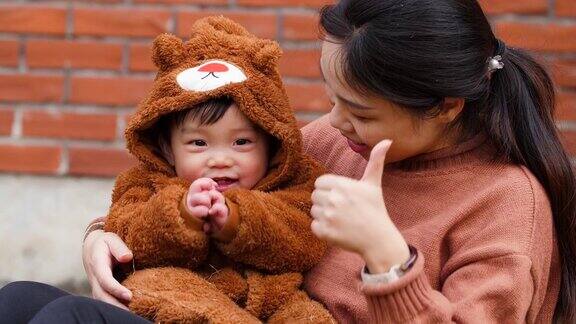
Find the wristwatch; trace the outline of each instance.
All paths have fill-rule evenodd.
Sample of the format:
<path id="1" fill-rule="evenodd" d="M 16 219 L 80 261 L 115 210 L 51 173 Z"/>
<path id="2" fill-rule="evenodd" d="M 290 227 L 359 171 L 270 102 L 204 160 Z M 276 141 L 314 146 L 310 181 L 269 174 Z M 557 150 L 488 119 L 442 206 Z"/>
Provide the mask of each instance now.
<path id="1" fill-rule="evenodd" d="M 397 264 L 392 266 L 388 272 L 384 273 L 374 274 L 370 274 L 365 265 L 362 271 L 361 276 L 363 283 L 370 284 L 377 284 L 390 283 L 398 280 L 399 279 L 412 268 L 416 261 L 418 256 L 417 250 L 412 246 L 408 244 L 410 255 L 409 259 L 405 262 L 401 264 Z"/>
<path id="2" fill-rule="evenodd" d="M 103 230 L 104 228 L 105 222 L 103 221 L 99 221 L 97 222 L 91 223 L 86 229 L 84 233 L 83 239 L 83 243 L 85 241 L 88 235 L 92 232 L 96 230 Z"/>

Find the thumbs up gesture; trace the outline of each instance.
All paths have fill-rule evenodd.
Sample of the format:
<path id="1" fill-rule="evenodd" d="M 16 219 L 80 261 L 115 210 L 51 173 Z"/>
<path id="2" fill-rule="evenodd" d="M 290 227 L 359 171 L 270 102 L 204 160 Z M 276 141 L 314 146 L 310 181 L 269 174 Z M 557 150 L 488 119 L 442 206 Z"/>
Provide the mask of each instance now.
<path id="1" fill-rule="evenodd" d="M 313 205 L 311 211 L 313 219 L 311 227 L 314 234 L 318 237 L 338 247 L 360 254 L 364 259 L 371 272 L 386 272 L 390 266 L 406 261 L 409 256 L 408 247 L 403 237 L 391 220 L 385 205 L 382 189 L 382 178 L 385 162 L 385 157 L 392 143 L 390 140 L 383 140 L 372 149 L 370 157 L 362 178 L 358 180 L 330 174 L 324 175 L 318 178 L 315 183 L 315 189 L 312 195 Z"/>

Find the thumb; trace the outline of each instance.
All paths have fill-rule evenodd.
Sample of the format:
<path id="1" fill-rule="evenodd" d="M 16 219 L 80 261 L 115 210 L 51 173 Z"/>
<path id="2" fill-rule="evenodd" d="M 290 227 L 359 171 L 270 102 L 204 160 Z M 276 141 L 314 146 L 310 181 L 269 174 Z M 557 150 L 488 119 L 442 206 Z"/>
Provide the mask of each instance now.
<path id="1" fill-rule="evenodd" d="M 385 161 L 385 157 L 393 141 L 385 139 L 378 143 L 372 150 L 366 167 L 361 181 L 369 183 L 379 187 L 381 186 L 382 173 L 383 173 Z"/>

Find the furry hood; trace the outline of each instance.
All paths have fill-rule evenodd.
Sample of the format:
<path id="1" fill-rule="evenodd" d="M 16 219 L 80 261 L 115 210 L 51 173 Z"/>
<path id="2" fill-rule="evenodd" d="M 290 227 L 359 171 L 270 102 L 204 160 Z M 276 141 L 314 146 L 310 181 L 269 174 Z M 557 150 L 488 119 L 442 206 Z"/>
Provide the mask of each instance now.
<path id="1" fill-rule="evenodd" d="M 156 171 L 173 175 L 173 169 L 162 156 L 157 153 L 157 145 L 146 133 L 163 115 L 187 108 L 215 97 L 228 96 L 232 98 L 240 110 L 254 123 L 279 141 L 279 146 L 275 156 L 271 157 L 268 176 L 256 186 L 262 190 L 274 188 L 290 181 L 307 159 L 302 158 L 302 144 L 301 135 L 289 104 L 277 67 L 281 52 L 279 45 L 273 41 L 258 38 L 246 31 L 243 27 L 223 16 L 203 18 L 197 21 L 192 28 L 190 39 L 185 42 L 173 35 L 163 33 L 154 40 L 152 59 L 158 70 L 152 89 L 147 96 L 139 105 L 125 132 L 128 150 L 150 169 Z"/>

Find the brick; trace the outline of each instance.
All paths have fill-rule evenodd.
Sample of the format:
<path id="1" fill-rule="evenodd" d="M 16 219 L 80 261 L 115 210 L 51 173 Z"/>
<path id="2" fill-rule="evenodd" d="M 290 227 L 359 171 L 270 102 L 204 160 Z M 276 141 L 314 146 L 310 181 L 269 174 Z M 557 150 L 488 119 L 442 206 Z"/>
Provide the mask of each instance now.
<path id="1" fill-rule="evenodd" d="M 319 8 L 325 5 L 331 4 L 334 2 L 330 0 L 237 0 L 237 4 L 241 6 L 246 6 L 269 7 L 306 7 Z"/>
<path id="2" fill-rule="evenodd" d="M 17 41 L 0 41 L 0 66 L 14 67 L 18 66 L 19 45 Z"/>
<path id="3" fill-rule="evenodd" d="M 71 147 L 69 150 L 69 161 L 70 165 L 69 169 L 69 173 L 73 175 L 106 176 L 115 176 L 120 172 L 127 169 L 136 164 L 136 159 L 132 156 L 124 149 L 100 148 L 91 148 Z"/>
<path id="4" fill-rule="evenodd" d="M 129 106 L 134 105 L 141 101 L 147 94 L 152 84 L 152 80 L 147 78 L 134 78 L 122 77 L 116 78 L 108 77 L 104 78 L 84 77 L 72 77 L 70 102 L 77 104 L 93 104 L 117 106 Z"/>
<path id="5" fill-rule="evenodd" d="M 64 87 L 64 81 L 63 77 L 59 76 L 33 75 L 17 74 L 19 75 L 0 75 L 0 101 L 14 101 L 37 102 L 61 102 L 62 100 Z"/>
<path id="6" fill-rule="evenodd" d="M 6 110 L 2 109 L 4 110 L 0 110 L 0 135 L 10 135 L 11 133 L 14 120 L 14 111 L 10 110 Z"/>
<path id="7" fill-rule="evenodd" d="M 75 3 L 94 3 L 111 4 L 116 4 L 124 2 L 124 0 L 74 0 Z"/>
<path id="8" fill-rule="evenodd" d="M 283 27 L 283 35 L 284 39 L 289 40 L 318 40 L 320 37 L 320 31 L 318 19 L 318 15 L 308 14 L 288 14 L 284 16 Z"/>
<path id="9" fill-rule="evenodd" d="M 512 1 L 508 0 L 480 0 L 479 2 L 483 9 L 487 14 L 505 14 L 509 13 L 532 14 L 542 14 L 547 12 L 548 8 L 548 0 L 516 0 Z"/>
<path id="10" fill-rule="evenodd" d="M 185 38 L 189 36 L 191 28 L 195 21 L 201 18 L 212 15 L 223 15 L 237 22 L 246 28 L 250 32 L 260 37 L 272 39 L 277 37 L 277 18 L 275 14 L 259 13 L 244 13 L 217 11 L 205 11 L 191 12 L 179 12 L 178 17 L 178 35 Z"/>
<path id="11" fill-rule="evenodd" d="M 56 68 L 66 67 L 77 68 L 112 69 L 120 69 L 122 60 L 122 46 L 118 44 L 109 44 L 96 42 L 63 41 L 57 40 L 34 40 L 27 43 L 27 55 L 28 65 L 33 68 L 43 68 L 41 67 Z"/>
<path id="12" fill-rule="evenodd" d="M 558 94 L 557 99 L 556 116 L 557 120 L 576 121 L 576 93 L 568 93 L 564 92 Z"/>
<path id="13" fill-rule="evenodd" d="M 170 12 L 161 10 L 145 10 L 134 8 L 129 9 L 75 9 L 74 14 L 74 35 L 109 36 L 148 37 L 153 37 L 163 32 L 171 32 L 170 27 Z"/>
<path id="14" fill-rule="evenodd" d="M 113 114 L 82 114 L 39 111 L 27 111 L 23 113 L 22 128 L 22 132 L 24 136 L 31 137 L 46 137 L 72 139 L 105 140 L 114 140 L 116 137 L 116 125 L 117 117 Z"/>
<path id="15" fill-rule="evenodd" d="M 280 61 L 279 67 L 280 69 L 280 73 L 284 76 L 315 78 L 321 78 L 321 73 L 319 68 L 320 50 L 286 50 Z"/>
<path id="16" fill-rule="evenodd" d="M 516 46 L 532 50 L 552 52 L 567 52 L 576 51 L 576 43 L 573 36 L 576 35 L 576 25 L 540 24 L 518 23 L 508 22 L 496 23 L 496 33 L 510 46 Z"/>
<path id="17" fill-rule="evenodd" d="M 157 69 L 152 62 L 152 50 L 151 52 L 152 46 L 151 44 L 132 44 L 130 47 L 130 54 L 129 67 L 131 71 L 146 72 L 150 71 L 154 71 Z"/>
<path id="18" fill-rule="evenodd" d="M 139 4 L 169 4 L 167 5 L 174 4 L 189 4 L 212 5 L 226 5 L 228 4 L 228 0 L 133 0 L 134 3 Z"/>
<path id="19" fill-rule="evenodd" d="M 44 34 L 61 35 L 65 33 L 66 29 L 66 9 L 60 8 L 33 6 L 0 6 L 0 32 L 25 33 Z"/>
<path id="20" fill-rule="evenodd" d="M 1 144 L 0 147 L 0 171 L 9 172 L 18 172 L 42 174 L 53 174 L 57 173 L 61 159 L 61 148 L 53 146 L 32 146 Z"/>
<path id="21" fill-rule="evenodd" d="M 325 93 L 323 83 L 312 83 L 310 84 L 286 84 L 286 90 L 290 100 L 291 105 L 295 111 L 307 111 L 326 112 L 330 110 L 330 106 L 329 101 Z"/>
<path id="22" fill-rule="evenodd" d="M 560 16 L 569 16 L 576 17 L 576 3 L 572 0 L 556 0 L 556 14 Z"/>
<path id="23" fill-rule="evenodd" d="M 570 155 L 574 157 L 576 154 L 576 131 L 562 131 L 561 134 L 561 140 L 563 144 L 564 147 L 568 153 Z"/>
<path id="24" fill-rule="evenodd" d="M 576 88 L 576 60 L 558 60 L 551 64 L 551 70 L 553 74 L 554 78 L 558 85 L 568 87 L 572 87 Z"/>

